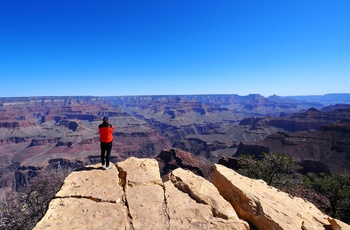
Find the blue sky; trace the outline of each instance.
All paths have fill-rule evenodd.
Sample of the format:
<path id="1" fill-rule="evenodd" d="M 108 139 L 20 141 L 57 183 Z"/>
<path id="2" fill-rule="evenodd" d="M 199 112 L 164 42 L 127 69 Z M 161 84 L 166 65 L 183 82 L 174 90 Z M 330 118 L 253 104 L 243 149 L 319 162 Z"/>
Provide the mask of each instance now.
<path id="1" fill-rule="evenodd" d="M 0 0 L 0 97 L 35 96 L 59 96 L 90 95 L 95 96 L 187 94 L 236 94 L 243 95 L 258 93 L 267 96 L 275 94 L 283 96 L 292 95 L 320 95 L 328 93 L 350 93 L 350 1 L 346 0 L 211 0 L 152 0 L 78 1 Z"/>

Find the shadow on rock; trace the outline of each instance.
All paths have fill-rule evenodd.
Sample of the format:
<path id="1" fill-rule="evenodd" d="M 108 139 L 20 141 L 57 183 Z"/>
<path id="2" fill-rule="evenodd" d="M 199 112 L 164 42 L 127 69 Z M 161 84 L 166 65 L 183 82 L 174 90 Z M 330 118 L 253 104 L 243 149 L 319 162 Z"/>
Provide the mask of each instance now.
<path id="1" fill-rule="evenodd" d="M 98 170 L 105 170 L 102 166 L 100 167 L 95 167 L 87 166 L 85 167 L 86 166 L 82 167 L 72 170 L 75 171 L 79 171 L 77 172 L 82 171 Z"/>

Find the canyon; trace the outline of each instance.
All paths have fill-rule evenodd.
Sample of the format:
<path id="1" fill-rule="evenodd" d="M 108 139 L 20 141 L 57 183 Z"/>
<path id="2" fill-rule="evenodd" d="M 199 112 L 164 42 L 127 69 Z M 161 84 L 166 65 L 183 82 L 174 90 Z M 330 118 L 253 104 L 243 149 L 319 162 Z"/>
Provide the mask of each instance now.
<path id="1" fill-rule="evenodd" d="M 131 157 L 155 157 L 165 149 L 175 148 L 190 152 L 204 163 L 210 165 L 238 154 L 249 153 L 246 148 L 267 150 L 273 152 L 284 152 L 288 154 L 296 151 L 285 146 L 301 147 L 298 154 L 294 155 L 295 160 L 320 162 L 332 171 L 338 171 L 346 165 L 349 158 L 348 128 L 346 120 L 350 118 L 350 94 L 332 95 L 324 95 L 324 102 L 321 96 L 314 101 L 312 99 L 274 96 L 266 97 L 256 94 L 246 96 L 232 95 L 196 95 L 95 97 L 91 96 L 71 97 L 42 97 L 0 98 L 0 189 L 7 192 L 16 191 L 22 187 L 42 170 L 59 167 L 74 168 L 89 164 L 99 163 L 99 137 L 97 128 L 103 116 L 109 116 L 111 122 L 115 127 L 112 155 L 112 162 L 119 162 Z M 308 155 L 301 150 L 319 148 L 321 142 L 331 151 L 331 155 L 326 159 L 320 151 L 326 149 L 311 150 Z M 329 166 L 327 159 L 336 159 Z"/>

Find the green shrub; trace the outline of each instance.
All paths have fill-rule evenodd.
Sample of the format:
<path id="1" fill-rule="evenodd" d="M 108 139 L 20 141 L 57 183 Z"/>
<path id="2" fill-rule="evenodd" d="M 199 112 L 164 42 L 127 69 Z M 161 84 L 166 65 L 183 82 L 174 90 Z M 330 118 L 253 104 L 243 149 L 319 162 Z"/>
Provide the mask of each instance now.
<path id="1" fill-rule="evenodd" d="M 347 173 L 325 174 L 325 173 L 318 175 L 309 172 L 305 181 L 305 184 L 321 194 L 326 197 L 328 202 L 323 204 L 326 211 L 332 217 L 341 219 L 348 222 L 350 221 L 350 177 Z"/>
<path id="2" fill-rule="evenodd" d="M 347 223 L 350 223 L 350 176 L 345 173 L 339 173 L 331 175 L 323 173 L 318 175 L 311 173 L 302 176 L 298 171 L 300 167 L 290 156 L 282 154 L 270 153 L 262 153 L 261 157 L 255 157 L 251 155 L 244 155 L 239 158 L 239 168 L 237 171 L 243 175 L 251 178 L 264 180 L 267 184 L 282 190 L 292 195 L 296 195 L 306 199 L 313 203 L 321 210 L 332 217 L 337 218 Z"/>
<path id="3" fill-rule="evenodd" d="M 296 173 L 299 168 L 298 164 L 289 156 L 284 154 L 270 153 L 262 153 L 261 159 L 255 157 L 251 155 L 245 155 L 241 157 L 240 164 L 240 168 L 238 172 L 249 177 L 257 179 L 261 179 L 265 181 L 268 185 L 272 185 L 277 187 L 286 185 L 291 182 L 293 182 L 296 177 Z"/>

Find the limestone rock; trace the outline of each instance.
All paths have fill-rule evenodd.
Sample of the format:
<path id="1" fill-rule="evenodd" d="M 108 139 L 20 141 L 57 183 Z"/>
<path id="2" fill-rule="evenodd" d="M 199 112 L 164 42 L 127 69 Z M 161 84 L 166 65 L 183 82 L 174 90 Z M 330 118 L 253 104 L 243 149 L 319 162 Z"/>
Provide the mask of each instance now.
<path id="1" fill-rule="evenodd" d="M 296 197 L 291 197 L 287 194 L 267 185 L 263 180 L 255 180 L 245 177 L 226 167 L 215 163 L 214 168 L 213 182 L 220 192 L 221 195 L 232 204 L 239 217 L 251 223 L 260 230 L 281 229 L 302 229 L 306 230 L 317 229 L 350 229 L 350 226 L 338 220 L 332 219 L 320 211 L 311 203 Z"/>
<path id="2" fill-rule="evenodd" d="M 140 158 L 130 157 L 124 161 L 117 164 L 117 167 L 119 171 L 119 176 L 123 185 L 127 187 L 130 186 L 134 187 L 135 186 L 144 186 L 150 184 L 154 184 L 162 186 L 162 180 L 160 177 L 158 162 L 154 159 L 145 158 L 141 159 Z"/>
<path id="3" fill-rule="evenodd" d="M 47 212 L 41 221 L 36 225 L 35 230 L 58 230 L 69 229 L 73 230 L 84 229 L 129 229 L 129 224 L 125 221 L 127 218 L 127 211 L 125 205 L 107 202 L 97 202 L 87 199 L 65 198 L 58 198 L 51 201 Z"/>
<path id="4" fill-rule="evenodd" d="M 193 199 L 200 203 L 206 204 L 212 207 L 214 215 L 220 217 L 227 219 L 237 218 L 237 215 L 231 204 L 221 197 L 218 190 L 213 184 L 201 177 L 200 177 L 189 171 L 179 168 L 171 172 L 170 176 L 169 174 L 169 178 L 177 188 L 184 192 L 188 193 L 191 197 Z"/>
<path id="5" fill-rule="evenodd" d="M 191 198 L 189 194 L 183 192 L 177 188 L 175 186 L 171 181 L 164 182 L 165 188 L 165 195 L 167 204 L 170 226 L 169 230 L 183 230 L 194 229 L 203 230 L 207 229 L 216 230 L 228 229 L 232 230 L 245 229 L 243 230 L 249 229 L 248 224 L 241 220 L 234 218 L 229 220 L 221 218 L 215 217 L 213 214 L 213 208 L 209 205 L 198 202 Z"/>
<path id="6" fill-rule="evenodd" d="M 182 192 L 174 186 L 171 181 L 164 182 L 165 188 L 165 194 L 167 203 L 171 229 L 202 229 L 203 225 L 205 225 L 206 219 L 205 217 L 209 217 L 212 213 L 210 207 L 204 204 L 198 203 L 194 200 L 189 197 L 188 194 Z"/>
<path id="7" fill-rule="evenodd" d="M 80 198 L 89 198 L 93 200 L 100 201 L 104 201 L 109 202 L 116 203 L 121 201 L 123 195 L 123 191 L 122 187 L 118 184 L 119 180 L 118 175 L 118 171 L 116 170 L 114 165 L 110 165 L 113 167 L 113 170 L 105 170 L 97 165 L 93 165 L 95 166 L 90 166 L 81 168 L 67 176 L 61 189 L 56 195 L 57 198 L 73 197 Z"/>
<path id="8" fill-rule="evenodd" d="M 50 202 L 48 211 L 39 223 L 35 226 L 35 230 L 48 229 L 53 230 L 72 229 L 128 229 L 129 225 L 127 218 L 127 210 L 123 201 L 123 192 L 122 188 L 118 183 L 118 172 L 114 165 L 111 170 L 105 170 L 97 164 L 92 166 L 84 167 L 70 174 L 65 180 L 61 189 L 56 195 L 54 199 Z"/>
<path id="9" fill-rule="evenodd" d="M 287 194 L 268 186 L 264 182 L 244 177 L 221 165 L 215 165 L 214 184 L 190 171 L 179 168 L 168 175 L 168 181 L 164 182 L 161 179 L 158 162 L 154 159 L 140 159 L 132 157 L 105 171 L 99 164 L 84 167 L 74 171 L 66 178 L 61 189 L 50 203 L 49 208 L 45 215 L 33 230 L 59 230 L 66 229 L 75 230 L 82 229 L 87 230 L 104 229 L 117 230 L 121 229 L 130 230 L 158 229 L 163 230 L 185 230 L 190 229 L 207 230 L 248 230 L 252 224 L 259 230 L 270 229 L 302 229 L 306 230 L 315 229 L 350 229 L 350 226 L 321 213 L 314 205 L 298 198 L 292 198 Z"/>
<path id="10" fill-rule="evenodd" d="M 140 159 L 132 157 L 117 164 L 120 173 L 119 175 L 123 184 L 125 193 L 126 200 L 128 207 L 133 229 L 137 230 L 140 229 L 168 229 L 168 219 L 166 213 L 165 207 L 163 183 L 160 177 L 158 162 L 154 159 Z"/>

